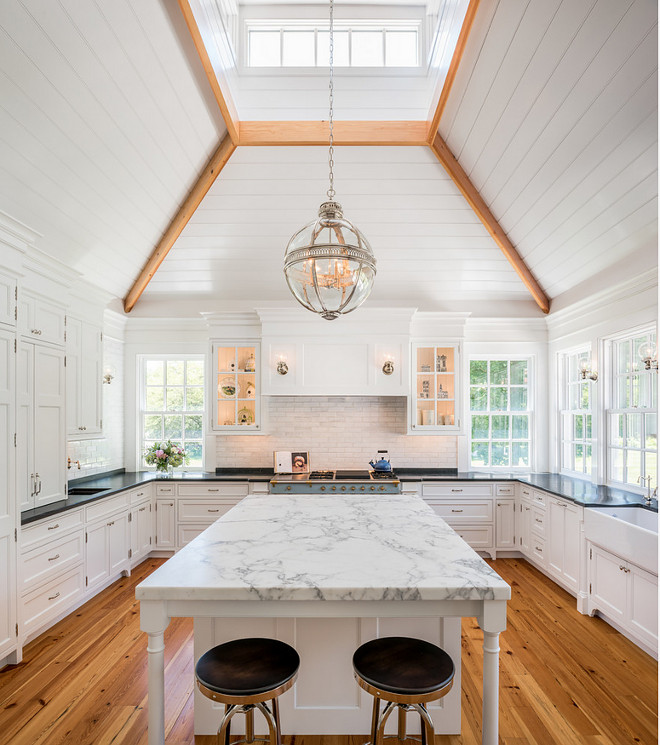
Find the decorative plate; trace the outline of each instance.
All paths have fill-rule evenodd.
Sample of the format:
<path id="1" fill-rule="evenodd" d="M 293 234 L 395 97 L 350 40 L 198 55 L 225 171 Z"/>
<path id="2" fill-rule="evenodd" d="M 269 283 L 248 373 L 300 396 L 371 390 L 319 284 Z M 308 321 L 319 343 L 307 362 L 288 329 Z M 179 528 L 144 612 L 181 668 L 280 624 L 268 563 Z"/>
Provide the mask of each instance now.
<path id="1" fill-rule="evenodd" d="M 234 377 L 228 376 L 222 379 L 221 378 L 218 388 L 218 392 L 221 397 L 226 398 L 234 398 L 238 395 L 240 388 Z"/>

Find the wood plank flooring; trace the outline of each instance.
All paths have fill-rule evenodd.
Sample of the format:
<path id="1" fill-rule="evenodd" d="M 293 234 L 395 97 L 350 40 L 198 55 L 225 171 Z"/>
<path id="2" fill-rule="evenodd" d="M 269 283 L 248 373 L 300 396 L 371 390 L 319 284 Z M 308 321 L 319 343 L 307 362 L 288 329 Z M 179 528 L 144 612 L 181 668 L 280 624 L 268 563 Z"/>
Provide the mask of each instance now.
<path id="1" fill-rule="evenodd" d="M 575 599 L 523 560 L 499 559 L 491 564 L 512 587 L 507 631 L 501 635 L 501 676 L 500 745 L 616 745 L 657 743 L 658 663 L 601 620 L 581 616 L 575 609 Z M 121 579 L 26 647 L 22 664 L 0 670 L 0 742 L 4 745 L 146 745 L 146 705 L 147 701 L 146 638 L 139 630 L 139 605 L 134 596 L 134 587 L 164 560 L 148 559 L 130 577 Z M 166 633 L 166 745 L 216 745 L 213 737 L 193 737 L 192 620 L 173 619 Z M 481 741 L 481 633 L 473 618 L 463 621 L 462 736 L 437 736 L 435 745 L 478 745 Z M 364 745 L 366 736 L 298 736 L 285 738 L 285 745 Z"/>

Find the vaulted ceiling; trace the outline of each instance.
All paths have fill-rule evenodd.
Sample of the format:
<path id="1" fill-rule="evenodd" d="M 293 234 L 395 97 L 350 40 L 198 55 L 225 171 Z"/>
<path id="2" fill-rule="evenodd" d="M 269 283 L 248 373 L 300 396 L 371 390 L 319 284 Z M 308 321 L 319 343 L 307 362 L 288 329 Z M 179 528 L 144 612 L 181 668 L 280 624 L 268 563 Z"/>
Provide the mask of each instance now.
<path id="1" fill-rule="evenodd" d="M 481 0 L 439 126 L 439 133 L 549 298 L 564 298 L 600 288 L 600 276 L 628 277 L 657 264 L 657 4 L 649 0 Z M 38 246 L 67 264 L 89 282 L 123 298 L 228 131 L 180 8 L 176 0 L 7 0 L 0 5 L 0 210 L 42 234 Z M 346 215 L 368 236 L 378 259 L 378 274 L 369 305 L 416 305 L 425 310 L 470 310 L 479 315 L 540 315 L 523 282 L 429 147 L 419 144 L 404 146 L 342 146 L 336 150 L 336 187 Z M 270 304 L 293 305 L 280 269 L 285 245 L 293 232 L 313 218 L 327 187 L 327 149 L 317 146 L 239 146 L 231 156 L 152 279 L 133 312 L 142 315 L 195 315 L 202 311 Z M 221 32 L 228 2 L 197 0 L 190 7 L 219 30 L 217 54 L 225 68 L 221 84 L 241 121 L 311 121 L 326 118 L 327 73 L 257 75 L 234 64 Z M 336 71 L 337 119 L 372 121 L 421 121 L 430 118 L 449 63 L 441 55 L 420 74 Z M 468 5 L 467 0 L 453 0 L 416 11 L 457 34 Z M 375 13 L 374 5 L 338 4 L 337 15 Z M 256 10 L 251 2 L 233 22 Z M 400 3 L 399 14 L 412 12 L 410 3 Z M 302 4 L 286 11 L 305 16 Z"/>

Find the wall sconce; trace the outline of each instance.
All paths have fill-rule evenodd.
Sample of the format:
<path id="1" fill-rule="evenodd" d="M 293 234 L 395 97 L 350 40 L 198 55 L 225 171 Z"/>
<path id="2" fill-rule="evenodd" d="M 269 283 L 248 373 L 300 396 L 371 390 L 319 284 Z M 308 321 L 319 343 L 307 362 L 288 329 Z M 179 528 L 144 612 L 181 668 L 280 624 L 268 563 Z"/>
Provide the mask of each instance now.
<path id="1" fill-rule="evenodd" d="M 388 376 L 393 374 L 394 370 L 394 361 L 389 356 L 385 361 L 382 368 L 383 373 Z"/>
<path id="2" fill-rule="evenodd" d="M 277 363 L 276 368 L 278 375 L 286 375 L 289 370 L 285 357 L 281 355 Z"/>
<path id="3" fill-rule="evenodd" d="M 598 381 L 598 373 L 590 369 L 590 363 L 588 359 L 583 359 L 580 363 L 580 372 L 582 380 L 588 379 L 594 381 Z"/>
<path id="4" fill-rule="evenodd" d="M 650 341 L 642 346 L 639 351 L 639 356 L 644 364 L 644 370 L 653 370 L 657 371 L 658 369 L 657 349 Z"/>

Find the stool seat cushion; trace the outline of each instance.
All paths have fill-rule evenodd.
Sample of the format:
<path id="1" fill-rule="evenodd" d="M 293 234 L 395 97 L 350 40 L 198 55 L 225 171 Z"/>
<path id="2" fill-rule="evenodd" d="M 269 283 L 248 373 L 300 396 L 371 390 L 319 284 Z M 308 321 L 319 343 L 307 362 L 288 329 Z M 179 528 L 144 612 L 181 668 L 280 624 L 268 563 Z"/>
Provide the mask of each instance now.
<path id="1" fill-rule="evenodd" d="M 455 671 L 452 659 L 444 650 L 437 646 L 422 640 L 405 637 L 383 637 L 366 643 L 358 648 L 353 657 L 353 667 L 358 676 L 372 686 L 381 690 L 405 696 L 411 696 L 430 693 L 442 689 L 452 681 Z"/>
<path id="2" fill-rule="evenodd" d="M 287 644 L 278 640 L 262 638 L 245 638 L 231 641 L 213 648 L 202 655 L 197 663 L 195 672 L 198 680 L 207 688 L 222 694 L 232 696 L 251 696 L 277 689 L 296 675 L 300 664 L 300 659 L 297 651 Z"/>

